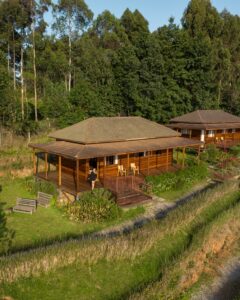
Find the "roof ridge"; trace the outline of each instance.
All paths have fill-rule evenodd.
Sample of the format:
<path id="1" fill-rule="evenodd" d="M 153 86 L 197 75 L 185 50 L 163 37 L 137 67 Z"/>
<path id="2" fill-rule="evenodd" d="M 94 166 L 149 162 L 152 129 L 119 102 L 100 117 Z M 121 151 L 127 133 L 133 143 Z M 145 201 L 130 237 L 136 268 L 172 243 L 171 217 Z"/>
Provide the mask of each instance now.
<path id="1" fill-rule="evenodd" d="M 201 122 L 204 123 L 204 121 L 200 113 L 200 110 L 197 110 L 197 112 Z"/>

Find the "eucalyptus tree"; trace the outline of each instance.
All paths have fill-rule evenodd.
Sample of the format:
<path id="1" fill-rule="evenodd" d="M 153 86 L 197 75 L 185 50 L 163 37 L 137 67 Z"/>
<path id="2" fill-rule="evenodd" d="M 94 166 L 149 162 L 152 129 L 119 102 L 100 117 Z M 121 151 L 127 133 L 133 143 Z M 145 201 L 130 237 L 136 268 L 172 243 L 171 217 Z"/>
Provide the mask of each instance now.
<path id="1" fill-rule="evenodd" d="M 54 7 L 54 11 L 55 23 L 53 24 L 53 28 L 58 35 L 62 38 L 67 37 L 68 43 L 68 67 L 67 84 L 67 88 L 69 92 L 71 91 L 72 81 L 72 45 L 73 41 L 77 39 L 84 31 L 88 26 L 92 20 L 93 16 L 92 11 L 88 7 L 84 0 L 59 0 L 57 4 Z"/>

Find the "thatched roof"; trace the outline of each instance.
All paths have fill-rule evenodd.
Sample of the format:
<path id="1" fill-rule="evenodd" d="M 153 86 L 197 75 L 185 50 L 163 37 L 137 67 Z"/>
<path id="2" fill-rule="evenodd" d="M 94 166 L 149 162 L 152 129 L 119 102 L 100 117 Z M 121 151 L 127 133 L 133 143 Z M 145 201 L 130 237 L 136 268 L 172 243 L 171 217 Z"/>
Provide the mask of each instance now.
<path id="1" fill-rule="evenodd" d="M 86 159 L 96 157 L 101 157 L 114 155 L 118 155 L 130 153 L 134 153 L 147 151 L 151 151 L 165 149 L 169 148 L 170 149 L 180 147 L 193 147 L 202 145 L 202 142 L 181 137 L 167 137 L 165 138 L 147 139 L 141 140 L 106 143 L 94 144 L 90 144 L 86 145 L 82 144 L 63 141 L 54 141 L 47 144 L 30 144 L 29 146 L 40 150 L 44 152 L 51 153 L 64 156 L 73 159 Z"/>
<path id="2" fill-rule="evenodd" d="M 240 117 L 231 114 L 223 111 L 221 110 L 196 110 L 196 111 L 189 113 L 183 115 L 172 119 L 171 118 L 170 123 L 179 123 L 198 124 L 213 124 L 240 123 Z"/>
<path id="3" fill-rule="evenodd" d="M 106 143 L 110 142 L 138 140 L 156 138 L 171 137 L 175 137 L 181 135 L 173 130 L 167 127 L 140 117 L 93 117 L 95 118 L 90 118 L 78 123 L 63 129 L 53 132 L 49 136 L 58 140 L 66 141 L 83 144 Z"/>

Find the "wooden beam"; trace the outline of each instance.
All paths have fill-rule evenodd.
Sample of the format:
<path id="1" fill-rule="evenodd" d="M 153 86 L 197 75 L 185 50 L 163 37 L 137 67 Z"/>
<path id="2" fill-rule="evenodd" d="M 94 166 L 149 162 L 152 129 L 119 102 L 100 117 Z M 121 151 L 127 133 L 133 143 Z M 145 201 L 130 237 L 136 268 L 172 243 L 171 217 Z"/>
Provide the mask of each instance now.
<path id="1" fill-rule="evenodd" d="M 106 170 L 106 157 L 104 157 L 104 161 L 103 170 L 103 176 L 105 180 Z"/>
<path id="2" fill-rule="evenodd" d="M 48 174 L 48 153 L 45 152 L 45 177 L 47 180 Z"/>
<path id="3" fill-rule="evenodd" d="M 36 162 L 36 151 L 34 147 L 33 150 L 33 173 L 35 176 L 37 171 Z"/>
<path id="4" fill-rule="evenodd" d="M 168 172 L 169 166 L 169 150 L 167 147 L 166 154 L 167 157 L 166 158 L 166 169 Z"/>
<path id="5" fill-rule="evenodd" d="M 147 151 L 147 175 L 149 175 L 149 151 Z"/>
<path id="6" fill-rule="evenodd" d="M 176 148 L 176 154 L 177 166 L 179 163 L 179 150 L 180 149 Z"/>
<path id="7" fill-rule="evenodd" d="M 77 159 L 76 162 L 76 191 L 78 194 L 79 190 L 79 159 Z"/>
<path id="8" fill-rule="evenodd" d="M 62 159 L 60 155 L 58 158 L 58 186 L 61 187 L 62 183 Z"/>
<path id="9" fill-rule="evenodd" d="M 182 156 L 182 168 L 186 167 L 185 166 L 185 153 L 186 149 L 187 148 L 183 147 Z"/>
<path id="10" fill-rule="evenodd" d="M 192 136 L 192 129 L 190 129 L 189 134 L 189 138 L 193 137 Z"/>

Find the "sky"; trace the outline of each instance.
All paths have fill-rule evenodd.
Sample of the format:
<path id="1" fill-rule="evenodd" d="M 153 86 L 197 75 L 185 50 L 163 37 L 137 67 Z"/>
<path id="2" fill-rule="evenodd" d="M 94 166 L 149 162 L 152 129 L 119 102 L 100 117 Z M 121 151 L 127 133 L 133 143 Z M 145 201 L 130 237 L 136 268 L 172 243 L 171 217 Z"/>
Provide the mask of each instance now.
<path id="1" fill-rule="evenodd" d="M 174 17 L 177 24 L 179 24 L 182 17 L 184 11 L 189 1 L 187 0 L 85 0 L 89 7 L 94 13 L 95 17 L 103 11 L 107 9 L 117 17 L 120 17 L 126 8 L 133 10 L 138 9 L 148 21 L 150 30 L 152 31 L 163 25 L 167 24 L 170 17 Z M 240 0 L 212 0 L 212 5 L 217 8 L 218 11 L 221 11 L 225 8 L 233 14 L 237 14 L 240 15 Z"/>

